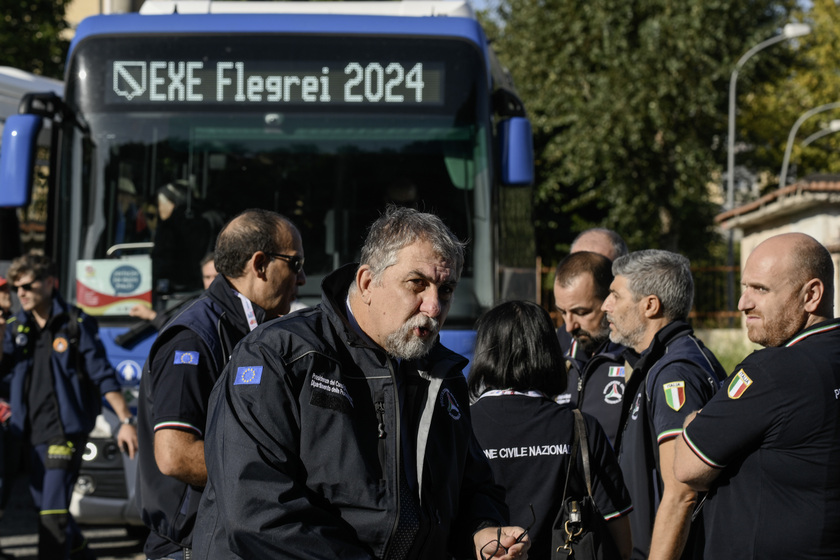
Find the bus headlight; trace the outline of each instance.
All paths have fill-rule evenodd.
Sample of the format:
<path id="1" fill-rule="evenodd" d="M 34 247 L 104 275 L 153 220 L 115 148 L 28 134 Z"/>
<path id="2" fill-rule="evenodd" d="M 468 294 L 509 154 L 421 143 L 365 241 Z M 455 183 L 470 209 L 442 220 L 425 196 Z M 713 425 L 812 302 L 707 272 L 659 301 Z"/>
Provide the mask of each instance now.
<path id="1" fill-rule="evenodd" d="M 98 453 L 98 449 L 96 445 L 92 442 L 87 442 L 85 447 L 85 451 L 81 458 L 85 461 L 93 461 L 97 457 Z"/>

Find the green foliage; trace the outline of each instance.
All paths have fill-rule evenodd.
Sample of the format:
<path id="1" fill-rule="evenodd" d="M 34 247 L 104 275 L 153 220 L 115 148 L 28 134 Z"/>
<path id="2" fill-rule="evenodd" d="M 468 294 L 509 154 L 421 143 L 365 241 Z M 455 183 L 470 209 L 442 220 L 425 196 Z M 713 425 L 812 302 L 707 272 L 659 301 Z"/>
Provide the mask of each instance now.
<path id="1" fill-rule="evenodd" d="M 710 185 L 719 179 L 725 156 L 728 80 L 736 59 L 760 37 L 771 34 L 785 20 L 793 2 L 736 0 L 591 0 L 587 2 L 564 0 L 506 0 L 495 14 L 499 24 L 488 29 L 500 58 L 510 69 L 534 125 L 537 164 L 536 217 L 540 253 L 548 263 L 564 251 L 577 231 L 598 225 L 619 231 L 633 248 L 662 248 L 679 251 L 692 258 L 709 256 L 709 243 L 716 241 L 711 219 L 720 208 L 710 200 Z"/>
<path id="2" fill-rule="evenodd" d="M 59 79 L 63 78 L 64 61 L 69 42 L 61 36 L 68 28 L 65 18 L 65 0 L 1 0 L 0 14 L 0 65 L 9 66 Z"/>

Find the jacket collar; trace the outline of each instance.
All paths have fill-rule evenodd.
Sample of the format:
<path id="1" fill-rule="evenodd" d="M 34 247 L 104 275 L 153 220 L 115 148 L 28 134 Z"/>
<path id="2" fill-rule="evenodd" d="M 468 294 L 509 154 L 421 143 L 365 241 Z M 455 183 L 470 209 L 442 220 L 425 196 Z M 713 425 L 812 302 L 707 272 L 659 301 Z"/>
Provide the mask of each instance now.
<path id="1" fill-rule="evenodd" d="M 225 316 L 234 324 L 237 329 L 247 333 L 250 329 L 244 308 L 242 302 L 234 289 L 223 275 L 218 274 L 206 291 L 205 296 L 210 298 L 220 306 L 224 312 Z M 263 323 L 267 319 L 265 310 L 255 303 L 251 302 L 252 307 L 258 324 Z"/>
<path id="2" fill-rule="evenodd" d="M 670 323 L 661 329 L 655 334 L 654 338 L 649 347 L 640 354 L 643 359 L 652 354 L 657 355 L 664 353 L 666 347 L 674 340 L 684 336 L 688 336 L 693 334 L 693 329 L 685 321 L 677 320 Z"/>
<path id="3" fill-rule="evenodd" d="M 804 329 L 792 337 L 780 346 L 784 347 L 790 347 L 813 335 L 837 329 L 840 325 L 840 317 L 815 324 L 808 328 Z"/>

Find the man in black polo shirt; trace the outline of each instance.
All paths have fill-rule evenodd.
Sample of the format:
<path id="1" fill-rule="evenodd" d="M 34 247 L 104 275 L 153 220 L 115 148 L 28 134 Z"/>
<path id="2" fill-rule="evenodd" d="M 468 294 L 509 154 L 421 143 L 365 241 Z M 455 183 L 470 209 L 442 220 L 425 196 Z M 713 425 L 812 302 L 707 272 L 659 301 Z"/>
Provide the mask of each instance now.
<path id="1" fill-rule="evenodd" d="M 694 335 L 686 320 L 693 301 L 693 283 L 688 258 L 667 251 L 646 250 L 632 253 L 615 261 L 612 270 L 615 277 L 603 306 L 609 320 L 612 340 L 632 348 L 641 354 L 626 387 L 627 406 L 624 410 L 623 430 L 619 433 L 616 445 L 620 464 L 634 507 L 630 520 L 633 543 L 632 559 L 691 558 L 696 530 L 690 536 L 691 516 L 697 496 L 693 489 L 675 479 L 673 472 L 674 439 L 681 433 L 685 416 L 705 404 L 717 390 L 725 374 L 716 359 Z"/>
<path id="2" fill-rule="evenodd" d="M 227 223 L 218 236 L 215 251 L 215 266 L 219 273 L 201 297 L 168 322 L 151 348 L 141 381 L 138 408 L 140 444 L 144 452 L 140 456 L 136 494 L 143 521 L 151 531 L 143 549 L 149 560 L 189 560 L 198 503 L 207 480 L 204 437 L 209 395 L 236 344 L 249 332 L 265 321 L 288 313 L 299 286 L 306 282 L 303 247 L 299 231 L 289 220 L 277 213 L 262 209 L 251 209 L 243 212 Z"/>
<path id="3" fill-rule="evenodd" d="M 610 441 L 614 445 L 619 426 L 624 394 L 626 372 L 630 371 L 638 356 L 632 350 L 609 340 L 609 324 L 601 307 L 608 294 L 613 277 L 611 270 L 612 262 L 601 254 L 585 251 L 570 254 L 558 264 L 555 274 L 554 291 L 556 308 L 564 320 L 565 330 L 573 341 L 564 354 L 568 367 L 568 384 L 566 392 L 558 396 L 558 402 L 568 402 L 593 416 L 599 421 Z"/>
<path id="4" fill-rule="evenodd" d="M 695 415 L 688 416 L 683 437 L 677 440 L 675 475 L 698 490 L 710 489 L 704 511 L 706 528 L 705 558 L 840 558 L 840 320 L 833 319 L 834 269 L 830 253 L 814 239 L 804 234 L 793 233 L 773 237 L 760 244 L 748 258 L 742 276 L 743 293 L 739 302 L 750 340 L 766 347 L 748 356 L 725 382 L 723 389 Z"/>

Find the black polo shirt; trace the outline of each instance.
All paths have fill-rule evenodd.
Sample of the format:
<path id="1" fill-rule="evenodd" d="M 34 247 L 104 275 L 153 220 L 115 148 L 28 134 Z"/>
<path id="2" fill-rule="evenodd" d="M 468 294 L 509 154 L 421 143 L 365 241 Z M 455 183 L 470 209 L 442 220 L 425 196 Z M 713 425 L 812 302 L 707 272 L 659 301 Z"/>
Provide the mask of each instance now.
<path id="1" fill-rule="evenodd" d="M 704 509 L 706 532 L 705 558 L 840 558 L 840 320 L 834 319 L 817 325 L 798 334 L 783 347 L 762 349 L 747 357 L 724 383 L 723 388 L 703 409 L 685 431 L 684 438 L 692 450 L 708 465 L 722 469 L 707 499 Z"/>
<path id="2" fill-rule="evenodd" d="M 574 439 L 575 425 L 572 408 L 538 395 L 506 394 L 495 396 L 484 396 L 470 407 L 474 432 L 490 464 L 496 482 L 506 488 L 506 501 L 510 509 L 512 525 L 527 527 L 532 521 L 529 505 L 533 505 L 536 521 L 530 532 L 532 544 L 528 557 L 535 560 L 551 558 L 551 527 L 560 508 L 569 458 Z M 631 502 L 612 448 L 598 422 L 591 416 L 584 414 L 589 442 L 593 492 L 597 506 L 605 519 L 613 519 L 631 512 Z M 577 469 L 582 474 L 582 464 L 578 452 Z"/>

